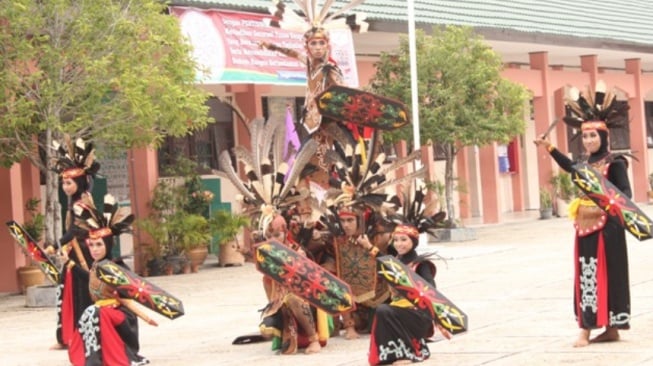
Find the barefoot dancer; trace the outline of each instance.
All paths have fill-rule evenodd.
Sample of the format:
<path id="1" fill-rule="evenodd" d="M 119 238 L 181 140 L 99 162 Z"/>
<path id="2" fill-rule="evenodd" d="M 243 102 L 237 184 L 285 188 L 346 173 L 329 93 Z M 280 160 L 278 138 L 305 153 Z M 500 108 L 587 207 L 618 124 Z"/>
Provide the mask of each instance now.
<path id="1" fill-rule="evenodd" d="M 570 215 L 575 221 L 576 235 L 575 244 L 574 310 L 581 331 L 573 347 L 583 347 L 593 342 L 610 342 L 619 340 L 619 329 L 629 329 L 630 313 L 630 303 L 627 248 L 624 228 L 607 219 L 605 212 L 584 196 L 571 203 Z M 590 92 L 583 96 L 578 94 L 578 90 L 573 88 L 567 101 L 567 107 L 572 116 L 563 118 L 565 122 L 575 128 L 580 128 L 583 146 L 587 153 L 586 162 L 600 172 L 622 192 L 630 198 L 631 190 L 627 171 L 628 163 L 623 155 L 611 153 L 609 143 L 609 128 L 621 127 L 628 121 L 626 114 L 628 104 L 616 102 L 613 93 L 605 93 L 605 85 L 599 80 L 594 94 Z M 570 171 L 573 162 L 542 136 L 533 142 L 538 146 L 543 146 L 563 170 Z M 604 332 L 590 340 L 590 330 L 604 327 Z"/>

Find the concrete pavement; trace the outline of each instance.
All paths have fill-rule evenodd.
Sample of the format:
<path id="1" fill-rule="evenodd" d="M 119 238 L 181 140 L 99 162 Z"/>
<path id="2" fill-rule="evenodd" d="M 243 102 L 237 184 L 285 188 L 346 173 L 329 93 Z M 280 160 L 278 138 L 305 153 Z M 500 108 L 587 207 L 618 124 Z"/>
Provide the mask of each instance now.
<path id="1" fill-rule="evenodd" d="M 572 226 L 568 219 L 539 220 L 534 213 L 505 224 L 476 226 L 478 239 L 470 242 L 432 243 L 422 250 L 436 251 L 446 260 L 436 260 L 438 288 L 467 313 L 470 320 L 470 331 L 451 340 L 438 340 L 429 346 L 433 354 L 425 365 L 601 365 L 653 365 L 653 338 L 649 334 L 653 328 L 653 271 L 650 263 L 653 256 L 653 241 L 639 242 L 629 235 L 629 247 L 632 315 L 631 330 L 622 332 L 622 341 L 609 344 L 595 344 L 577 350 L 571 346 L 578 333 L 572 311 Z M 230 343 L 236 336 L 257 332 L 258 310 L 266 303 L 261 283 L 261 276 L 250 262 L 241 267 L 219 268 L 212 259 L 196 274 L 149 278 L 184 301 L 186 315 L 173 321 L 154 315 L 160 325 L 157 329 L 141 322 L 141 353 L 150 359 L 153 365 L 326 365 L 366 365 L 369 335 L 352 342 L 339 337 L 332 338 L 319 355 L 276 356 L 270 349 L 270 343 L 234 346 Z M 58 366 L 68 365 L 66 352 L 47 350 L 54 341 L 55 312 L 53 308 L 26 308 L 23 295 L 0 295 L 0 365 L 39 365 Z M 653 217 L 653 206 L 642 206 L 647 213 Z"/>

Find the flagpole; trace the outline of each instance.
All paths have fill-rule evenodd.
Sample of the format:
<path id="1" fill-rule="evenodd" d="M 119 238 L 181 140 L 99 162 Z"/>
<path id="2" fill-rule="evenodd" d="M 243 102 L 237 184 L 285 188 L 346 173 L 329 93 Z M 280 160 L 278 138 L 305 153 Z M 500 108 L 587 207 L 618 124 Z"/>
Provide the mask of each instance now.
<path id="1" fill-rule="evenodd" d="M 413 129 L 414 151 L 421 147 L 420 143 L 418 99 L 417 72 L 417 64 L 416 60 L 417 56 L 415 30 L 415 19 L 414 0 L 408 0 L 408 24 L 409 54 L 411 85 L 412 121 Z"/>
<path id="2" fill-rule="evenodd" d="M 417 84 L 417 57 L 415 27 L 415 19 L 414 0 L 408 0 L 408 29 L 409 51 L 410 72 L 411 82 L 411 106 L 412 118 L 414 151 L 415 151 L 421 148 L 420 140 L 419 123 L 418 82 Z M 419 248 L 425 248 L 428 243 L 428 240 L 426 234 L 421 234 L 418 238 Z M 420 160 L 416 159 L 414 162 L 414 168 L 416 172 L 422 165 Z M 418 182 L 422 180 L 418 178 Z"/>

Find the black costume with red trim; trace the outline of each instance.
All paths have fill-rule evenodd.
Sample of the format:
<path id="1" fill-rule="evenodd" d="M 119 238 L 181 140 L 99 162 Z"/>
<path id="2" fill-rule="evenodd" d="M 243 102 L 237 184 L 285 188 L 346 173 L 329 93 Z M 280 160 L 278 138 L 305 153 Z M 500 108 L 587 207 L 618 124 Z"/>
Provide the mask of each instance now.
<path id="1" fill-rule="evenodd" d="M 409 301 L 400 297 L 393 297 L 391 304 L 382 304 L 377 307 L 372 327 L 368 360 L 370 365 L 379 365 L 390 364 L 399 360 L 410 360 L 414 362 L 422 361 L 429 358 L 430 354 L 426 339 L 433 335 L 433 318 L 429 317 L 426 312 L 415 309 Z M 402 263 L 406 264 L 429 283 L 435 286 L 434 278 L 436 273 L 435 266 L 426 256 L 418 256 L 414 249 L 399 258 Z"/>
<path id="2" fill-rule="evenodd" d="M 608 220 L 604 211 L 585 197 L 580 199 L 575 224 L 576 231 L 574 255 L 574 310 L 580 328 L 589 329 L 604 327 L 614 327 L 620 329 L 629 329 L 630 313 L 630 302 L 628 264 L 625 229 L 611 220 Z M 588 163 L 603 175 L 628 197 L 632 195 L 627 172 L 628 163 L 623 156 L 609 153 L 603 145 L 600 151 L 589 156 Z M 570 171 L 573 163 L 569 158 L 555 148 L 549 153 L 563 170 Z"/>
<path id="3" fill-rule="evenodd" d="M 140 347 L 139 343 L 138 320 L 136 315 L 120 303 L 111 293 L 110 286 L 100 281 L 97 277 L 94 264 L 91 270 L 90 280 L 91 294 L 94 300 L 94 304 L 86 308 L 79 322 L 80 331 L 84 346 L 84 354 L 76 360 L 84 360 L 83 363 L 75 363 L 75 366 L 81 365 L 88 366 L 132 366 L 149 364 L 148 360 L 138 354 Z"/>

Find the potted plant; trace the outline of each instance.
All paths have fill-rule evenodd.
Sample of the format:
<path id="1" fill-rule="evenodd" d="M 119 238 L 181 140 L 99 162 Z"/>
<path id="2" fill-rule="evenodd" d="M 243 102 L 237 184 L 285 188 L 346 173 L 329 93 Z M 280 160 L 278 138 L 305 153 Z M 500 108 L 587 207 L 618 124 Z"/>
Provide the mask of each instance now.
<path id="1" fill-rule="evenodd" d="M 553 203 L 551 193 L 547 190 L 541 188 L 539 193 L 540 209 L 540 219 L 548 219 L 552 217 L 552 207 Z"/>
<path id="2" fill-rule="evenodd" d="M 244 262 L 244 258 L 242 254 L 239 250 L 240 246 L 237 237 L 242 230 L 250 225 L 250 221 L 248 216 L 241 214 L 236 214 L 229 211 L 218 210 L 211 216 L 210 221 L 211 230 L 213 235 L 217 236 L 217 240 L 219 245 L 219 250 L 218 254 L 220 266 L 240 265 Z"/>
<path id="3" fill-rule="evenodd" d="M 577 189 L 571 179 L 571 175 L 566 172 L 561 172 L 551 177 L 550 182 L 553 188 L 553 195 L 557 216 L 561 217 L 567 215 L 567 209 L 568 205 L 577 195 Z"/>
<path id="4" fill-rule="evenodd" d="M 211 226 L 207 217 L 210 203 L 214 196 L 210 192 L 201 190 L 201 178 L 194 172 L 192 162 L 187 161 L 177 167 L 182 174 L 176 178 L 160 179 L 155 188 L 149 203 L 151 210 L 149 217 L 137 221 L 136 226 L 150 235 L 154 242 L 148 252 L 147 265 L 151 272 L 155 272 L 162 267 L 167 274 L 178 273 L 185 271 L 197 270 L 200 264 L 205 260 L 208 253 L 206 249 L 212 237 Z M 204 256 L 199 259 L 193 257 L 189 260 L 189 253 L 197 249 L 204 249 Z"/>

